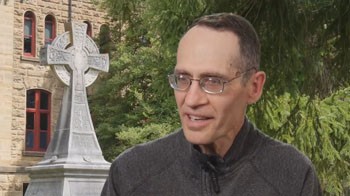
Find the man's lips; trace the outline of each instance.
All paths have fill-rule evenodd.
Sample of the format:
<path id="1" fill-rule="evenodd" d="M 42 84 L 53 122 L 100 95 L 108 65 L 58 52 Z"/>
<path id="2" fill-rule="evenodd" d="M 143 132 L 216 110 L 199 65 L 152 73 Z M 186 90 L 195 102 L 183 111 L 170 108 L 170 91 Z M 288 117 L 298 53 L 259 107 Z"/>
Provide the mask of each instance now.
<path id="1" fill-rule="evenodd" d="M 190 130 L 194 131 L 198 131 L 202 130 L 212 122 L 213 117 L 211 116 L 202 115 L 194 114 L 188 114 L 188 113 L 184 115 L 183 124 L 184 122 L 183 126 L 187 127 Z"/>
<path id="2" fill-rule="evenodd" d="M 187 116 L 189 120 L 194 121 L 203 121 L 208 120 L 213 118 L 209 116 L 198 115 L 192 114 L 186 114 L 186 116 Z"/>
<path id="3" fill-rule="evenodd" d="M 202 120 L 207 120 L 211 118 L 202 116 L 191 115 L 187 115 L 189 119 L 193 121 Z"/>

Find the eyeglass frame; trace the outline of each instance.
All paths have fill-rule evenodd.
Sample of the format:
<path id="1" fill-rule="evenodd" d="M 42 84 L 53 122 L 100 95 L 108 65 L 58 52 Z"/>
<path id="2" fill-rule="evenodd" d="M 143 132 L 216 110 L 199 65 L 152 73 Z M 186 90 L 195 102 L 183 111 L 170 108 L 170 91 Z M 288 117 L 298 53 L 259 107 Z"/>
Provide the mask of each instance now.
<path id="1" fill-rule="evenodd" d="M 236 79 L 241 77 L 245 74 L 252 70 L 258 71 L 257 70 L 257 68 L 253 67 L 248 69 L 243 72 L 239 73 L 239 72 L 236 72 L 236 74 L 238 73 L 240 74 L 228 80 L 218 77 L 203 77 L 198 79 L 192 78 L 187 77 L 186 80 L 187 79 L 190 81 L 187 87 L 183 89 L 176 88 L 174 84 L 170 81 L 175 81 L 177 75 L 181 75 L 176 73 L 170 74 L 168 76 L 168 80 L 170 85 L 174 90 L 181 91 L 185 91 L 192 85 L 192 81 L 198 81 L 200 86 L 203 91 L 209 94 L 219 94 L 223 92 L 226 83 L 229 83 Z M 218 78 L 222 86 L 220 91 L 216 92 L 209 91 L 209 90 L 205 88 L 204 83 L 204 79 L 208 79 L 207 78 Z"/>

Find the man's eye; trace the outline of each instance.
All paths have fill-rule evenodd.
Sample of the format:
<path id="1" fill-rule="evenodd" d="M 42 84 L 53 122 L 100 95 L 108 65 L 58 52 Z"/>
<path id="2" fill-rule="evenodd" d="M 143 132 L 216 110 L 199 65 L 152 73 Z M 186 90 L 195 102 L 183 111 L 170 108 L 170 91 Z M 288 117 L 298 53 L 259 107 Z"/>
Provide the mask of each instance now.
<path id="1" fill-rule="evenodd" d="M 222 83 L 222 79 L 218 78 L 209 77 L 205 79 L 205 84 L 210 85 L 221 85 Z"/>
<path id="2" fill-rule="evenodd" d="M 187 77 L 184 75 L 178 75 L 177 77 L 177 81 L 180 82 L 187 82 L 188 81 L 188 77 Z"/>

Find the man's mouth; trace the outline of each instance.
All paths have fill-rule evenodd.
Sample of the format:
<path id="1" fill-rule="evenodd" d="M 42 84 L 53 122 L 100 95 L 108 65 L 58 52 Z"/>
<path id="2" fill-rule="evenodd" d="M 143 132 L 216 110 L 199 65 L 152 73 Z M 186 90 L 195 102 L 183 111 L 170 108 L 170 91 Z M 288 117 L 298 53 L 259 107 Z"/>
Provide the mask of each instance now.
<path id="1" fill-rule="evenodd" d="M 192 121 L 206 120 L 211 119 L 209 117 L 197 116 L 192 115 L 188 115 L 189 119 Z"/>

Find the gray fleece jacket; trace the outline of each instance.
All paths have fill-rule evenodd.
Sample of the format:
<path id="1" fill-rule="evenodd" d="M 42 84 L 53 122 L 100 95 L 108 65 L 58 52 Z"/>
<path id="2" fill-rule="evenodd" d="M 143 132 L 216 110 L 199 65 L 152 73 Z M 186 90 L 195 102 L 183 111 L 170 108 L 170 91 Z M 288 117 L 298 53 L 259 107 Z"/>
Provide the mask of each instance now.
<path id="1" fill-rule="evenodd" d="M 155 141 L 133 147 L 118 156 L 111 166 L 109 175 L 102 191 L 101 196 L 205 196 L 216 195 L 229 196 L 233 195 L 242 196 L 317 196 L 322 195 L 319 183 L 313 166 L 309 159 L 293 147 L 269 138 L 254 127 L 247 119 L 230 149 L 223 159 L 216 156 L 210 156 L 200 153 L 197 147 L 187 142 L 181 130 Z"/>

